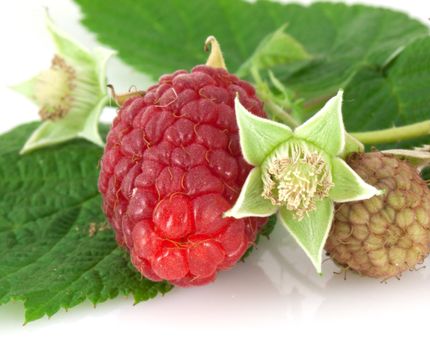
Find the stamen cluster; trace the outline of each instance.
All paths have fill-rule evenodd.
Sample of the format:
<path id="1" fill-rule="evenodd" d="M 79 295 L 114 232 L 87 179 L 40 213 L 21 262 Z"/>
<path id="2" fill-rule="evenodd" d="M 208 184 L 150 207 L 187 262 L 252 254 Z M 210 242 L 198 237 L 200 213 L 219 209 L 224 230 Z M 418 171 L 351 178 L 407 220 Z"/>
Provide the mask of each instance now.
<path id="1" fill-rule="evenodd" d="M 278 152 L 268 159 L 263 175 L 264 189 L 262 196 L 271 201 L 273 205 L 284 206 L 289 210 L 294 212 L 297 219 L 301 220 L 307 212 L 314 210 L 318 201 L 328 196 L 330 190 L 333 186 L 330 170 L 328 165 L 321 151 L 313 149 L 301 142 L 289 142 Z"/>

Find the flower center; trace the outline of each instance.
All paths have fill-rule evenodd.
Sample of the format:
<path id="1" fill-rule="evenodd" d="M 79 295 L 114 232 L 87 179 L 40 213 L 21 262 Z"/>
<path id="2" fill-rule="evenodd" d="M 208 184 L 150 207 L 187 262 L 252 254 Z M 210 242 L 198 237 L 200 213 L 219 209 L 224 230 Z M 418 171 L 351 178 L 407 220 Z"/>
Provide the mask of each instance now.
<path id="1" fill-rule="evenodd" d="M 55 54 L 50 69 L 41 72 L 37 78 L 35 89 L 35 98 L 40 106 L 39 114 L 42 120 L 54 120 L 63 118 L 67 114 L 71 107 L 72 99 L 72 93 L 74 89 L 75 72 L 73 68 L 65 62 L 65 60 Z"/>
<path id="2" fill-rule="evenodd" d="M 272 156 L 267 160 L 266 164 L 263 168 L 263 176 L 264 190 L 262 196 L 271 201 L 273 205 L 284 206 L 289 210 L 294 212 L 296 219 L 301 220 L 307 212 L 314 210 L 318 201 L 328 196 L 330 190 L 333 186 L 330 169 L 323 155 L 320 151 L 304 142 L 296 141 L 286 143 Z"/>

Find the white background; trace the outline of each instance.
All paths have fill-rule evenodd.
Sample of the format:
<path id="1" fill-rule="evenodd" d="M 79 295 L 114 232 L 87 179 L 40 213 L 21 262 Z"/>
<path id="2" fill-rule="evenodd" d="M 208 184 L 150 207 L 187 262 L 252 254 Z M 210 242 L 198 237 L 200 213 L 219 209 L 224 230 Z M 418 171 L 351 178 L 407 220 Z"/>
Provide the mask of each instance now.
<path id="1" fill-rule="evenodd" d="M 132 298 L 119 297 L 94 308 L 87 302 L 67 312 L 63 310 L 48 320 L 47 318 L 23 326 L 23 304 L 16 303 L 0 306 L 0 348 L 29 349 L 122 348 L 151 349 L 172 347 L 193 349 L 218 348 L 276 348 L 295 349 L 315 346 L 325 349 L 366 349 L 429 348 L 430 268 L 404 274 L 400 281 L 393 279 L 384 284 L 376 280 L 359 277 L 349 273 L 346 280 L 332 272 L 339 270 L 330 262 L 324 263 L 323 277 L 316 275 L 310 263 L 292 240 L 278 226 L 270 241 L 263 239 L 257 250 L 247 261 L 228 272 L 221 273 L 215 283 L 204 287 L 189 289 L 176 289 L 164 296 L 133 306 Z M 31 76 L 49 65 L 53 53 L 51 44 L 44 27 L 43 7 L 48 6 L 51 15 L 58 25 L 88 47 L 96 45 L 95 37 L 79 24 L 80 11 L 70 0 L 6 1 L 0 12 L 0 33 L 2 48 L 0 59 L 0 133 L 18 124 L 37 119 L 37 109 L 28 101 L 6 88 Z M 145 88 L 149 80 L 114 58 L 108 67 L 108 78 L 120 91 L 129 89 L 130 84 Z M 428 1 L 380 1 L 362 1 L 369 4 L 388 6 L 403 10 L 424 21 L 430 16 L 430 5 Z M 103 114 L 103 120 L 111 120 L 112 112 Z"/>

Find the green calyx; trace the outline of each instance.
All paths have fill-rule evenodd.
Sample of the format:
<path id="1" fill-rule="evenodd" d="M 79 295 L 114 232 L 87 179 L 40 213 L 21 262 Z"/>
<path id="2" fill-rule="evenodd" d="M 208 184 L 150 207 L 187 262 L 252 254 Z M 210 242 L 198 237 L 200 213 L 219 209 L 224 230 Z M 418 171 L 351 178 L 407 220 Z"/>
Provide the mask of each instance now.
<path id="1" fill-rule="evenodd" d="M 361 151 L 361 144 L 346 133 L 341 112 L 342 91 L 329 100 L 323 108 L 307 121 L 293 130 L 283 124 L 254 116 L 241 105 L 237 97 L 236 102 L 236 117 L 238 122 L 241 148 L 245 159 L 255 167 L 249 175 L 235 204 L 225 215 L 237 218 L 252 216 L 269 216 L 278 211 L 281 221 L 312 261 L 316 269 L 320 273 L 322 251 L 333 219 L 334 203 L 367 199 L 380 193 L 377 189 L 364 182 L 342 159 L 341 155 L 348 151 Z"/>
<path id="2" fill-rule="evenodd" d="M 56 49 L 50 68 L 41 72 L 29 80 L 12 87 L 33 101 L 39 108 L 39 116 L 43 122 L 32 134 L 23 147 L 20 153 L 25 153 L 40 148 L 63 142 L 77 137 L 86 139 L 98 145 L 104 145 L 98 130 L 98 122 L 100 114 L 109 99 L 106 84 L 106 61 L 112 56 L 113 51 L 100 48 L 95 48 L 91 53 L 69 38 L 58 30 L 47 14 L 47 28 L 53 39 Z"/>

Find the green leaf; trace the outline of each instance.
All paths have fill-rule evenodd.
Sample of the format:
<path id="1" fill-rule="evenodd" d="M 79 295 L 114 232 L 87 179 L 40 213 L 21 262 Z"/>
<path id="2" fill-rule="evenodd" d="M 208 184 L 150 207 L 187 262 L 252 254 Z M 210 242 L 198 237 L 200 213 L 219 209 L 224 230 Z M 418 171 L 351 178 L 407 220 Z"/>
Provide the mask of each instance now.
<path id="1" fill-rule="evenodd" d="M 340 3 L 315 3 L 309 6 L 262 1 L 253 2 L 234 0 L 213 0 L 209 1 L 191 0 L 166 0 L 161 3 L 151 0 L 123 0 L 120 5 L 117 0 L 74 0 L 80 5 L 83 15 L 83 23 L 96 34 L 100 41 L 118 50 L 119 56 L 126 62 L 156 79 L 162 74 L 179 69 L 189 69 L 195 65 L 204 63 L 207 58 L 201 47 L 207 36 L 215 35 L 221 44 L 227 65 L 232 72 L 236 71 L 252 54 L 265 37 L 287 23 L 289 35 L 302 45 L 312 58 L 293 67 L 286 65 L 278 66 L 274 73 L 299 97 L 304 97 L 308 110 L 316 110 L 340 88 L 344 87 L 359 68 L 366 64 L 382 65 L 401 48 L 421 36 L 428 35 L 429 31 L 425 25 L 410 18 L 405 14 L 386 9 L 358 5 L 350 6 Z"/>
<path id="2" fill-rule="evenodd" d="M 351 6 L 340 4 L 317 3 L 310 7 L 313 16 L 319 16 L 310 24 L 310 12 L 302 24 L 307 26 L 308 37 L 302 39 L 302 33 L 295 34 L 293 26 L 289 26 L 289 33 L 302 43 L 309 53 L 316 57 L 305 66 L 301 66 L 297 70 L 291 69 L 287 66 L 280 66 L 278 70 L 274 69 L 277 76 L 291 89 L 295 91 L 297 95 L 305 100 L 305 106 L 310 113 L 319 108 L 324 101 L 346 86 L 350 80 L 361 67 L 367 65 L 383 65 L 388 62 L 398 53 L 400 49 L 418 38 L 429 34 L 429 28 L 425 25 L 410 18 L 405 14 L 391 10 L 360 5 Z M 312 32 L 314 37 L 309 36 Z M 318 36 L 318 40 L 313 39 Z"/>
<path id="3" fill-rule="evenodd" d="M 380 191 L 374 187 L 368 184 L 352 169 L 348 166 L 346 162 L 339 158 L 332 158 L 332 175 L 334 186 L 331 190 L 329 196 L 334 202 L 345 202 L 363 200 L 368 199 L 376 195 L 380 194 Z"/>
<path id="4" fill-rule="evenodd" d="M 332 200 L 327 198 L 318 202 L 315 210 L 308 212 L 300 222 L 295 218 L 293 213 L 284 207 L 280 209 L 279 214 L 281 221 L 310 259 L 315 267 L 318 273 L 321 273 L 322 253 L 333 220 L 334 206 Z"/>
<path id="5" fill-rule="evenodd" d="M 329 100 L 321 110 L 317 112 L 314 116 L 294 130 L 294 134 L 301 138 L 313 143 L 327 153 L 335 157 L 343 151 L 345 144 L 345 131 L 341 109 L 342 107 L 342 96 L 343 92 L 339 91 L 337 95 Z"/>
<path id="6" fill-rule="evenodd" d="M 374 130 L 424 121 L 430 119 L 430 105 L 429 101 L 430 81 L 430 37 L 420 39 L 408 46 L 387 66 L 368 66 L 363 68 L 348 85 L 345 90 L 345 102 L 343 106 L 343 111 L 345 118 L 345 123 L 348 131 L 363 131 Z M 428 143 L 428 136 L 424 139 L 418 139 L 408 144 L 415 144 Z M 384 145 L 384 148 L 398 147 L 402 145 Z"/>
<path id="7" fill-rule="evenodd" d="M 310 59 L 311 56 L 309 55 L 301 44 L 286 32 L 287 25 L 283 25 L 283 26 L 263 39 L 250 58 L 238 69 L 237 74 L 240 76 L 245 76 L 250 74 L 252 69 L 269 69 L 276 65 L 283 64 L 289 64 Z"/>
<path id="8" fill-rule="evenodd" d="M 159 293 L 165 293 L 172 288 L 167 283 L 155 283 L 145 279 L 130 265 L 128 255 L 118 246 L 101 210 L 101 200 L 97 190 L 98 162 L 102 153 L 101 148 L 82 140 L 78 140 L 34 152 L 20 157 L 19 151 L 23 143 L 40 123 L 33 123 L 18 127 L 0 138 L 0 304 L 13 300 L 23 301 L 26 309 L 25 318 L 27 322 L 55 314 L 60 308 L 70 308 L 88 299 L 95 304 L 111 299 L 120 294 L 133 295 L 136 302 L 154 297 Z"/>
<path id="9" fill-rule="evenodd" d="M 246 161 L 253 165 L 260 165 L 264 160 L 277 146 L 291 138 L 293 134 L 292 130 L 285 125 L 271 120 L 259 117 L 254 115 L 244 108 L 237 97 L 235 100 L 235 109 L 237 121 L 239 127 L 240 143 L 243 155 Z"/>
<path id="10" fill-rule="evenodd" d="M 253 216 L 260 217 L 265 217 L 273 215 L 279 208 L 273 205 L 272 205 L 270 201 L 262 197 L 263 189 L 262 173 L 260 166 L 252 169 L 242 187 L 241 192 L 233 207 L 223 214 L 227 217 L 241 218 Z"/>

